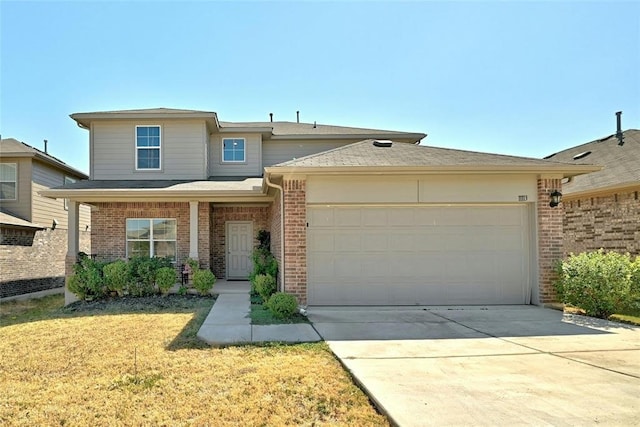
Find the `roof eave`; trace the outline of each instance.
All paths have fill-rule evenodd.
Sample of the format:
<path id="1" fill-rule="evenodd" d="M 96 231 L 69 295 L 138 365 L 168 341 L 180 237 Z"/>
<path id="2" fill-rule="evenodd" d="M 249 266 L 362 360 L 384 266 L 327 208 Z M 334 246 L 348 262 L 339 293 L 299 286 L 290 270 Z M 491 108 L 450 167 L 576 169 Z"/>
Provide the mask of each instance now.
<path id="1" fill-rule="evenodd" d="M 408 140 L 414 142 L 420 141 L 428 135 L 420 133 L 395 133 L 391 134 L 387 133 L 378 134 L 372 133 L 366 134 L 298 134 L 274 135 L 270 138 L 273 140 L 297 140 L 304 139 L 302 140 L 325 139 L 354 139 L 358 140 L 375 139 L 390 139 L 395 141 L 402 140 Z"/>
<path id="2" fill-rule="evenodd" d="M 273 166 L 265 168 L 265 172 L 271 175 L 294 174 L 319 175 L 346 174 L 358 175 L 365 174 L 409 174 L 424 173 L 428 174 L 445 173 L 456 173 L 469 174 L 473 173 L 490 174 L 529 174 L 533 173 L 542 174 L 561 174 L 565 177 L 569 177 L 597 171 L 603 169 L 599 166 L 585 165 L 537 165 L 515 166 L 493 165 L 452 165 L 450 166 L 337 166 L 327 167 Z"/>
<path id="3" fill-rule="evenodd" d="M 91 122 L 99 120 L 104 121 L 131 120 L 166 120 L 193 119 L 191 120 L 201 119 L 205 120 L 212 129 L 220 129 L 219 119 L 218 121 L 217 113 L 213 112 L 152 112 L 148 113 L 140 112 L 134 113 L 74 113 L 69 116 L 82 127 L 88 130 Z"/>
<path id="4" fill-rule="evenodd" d="M 136 189 L 47 189 L 37 192 L 42 196 L 55 199 L 65 199 L 90 202 L 111 201 L 121 200 L 126 201 L 151 200 L 180 201 L 192 201 L 195 199 L 201 201 L 213 200 L 238 201 L 268 201 L 272 198 L 263 193 L 262 188 L 259 190 L 222 190 L 218 191 L 204 190 L 180 190 Z"/>
<path id="5" fill-rule="evenodd" d="M 634 181 L 612 185 L 594 188 L 577 191 L 571 191 L 571 189 L 563 187 L 563 198 L 578 198 L 588 196 L 594 196 L 615 191 L 619 191 L 632 190 L 640 188 L 640 182 L 632 182 Z"/>

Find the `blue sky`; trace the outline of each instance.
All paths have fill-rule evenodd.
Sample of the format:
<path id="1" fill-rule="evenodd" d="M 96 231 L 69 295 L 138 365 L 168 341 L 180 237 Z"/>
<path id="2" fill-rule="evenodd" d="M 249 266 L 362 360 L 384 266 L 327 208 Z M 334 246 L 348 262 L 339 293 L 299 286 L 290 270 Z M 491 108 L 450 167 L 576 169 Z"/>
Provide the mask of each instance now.
<path id="1" fill-rule="evenodd" d="M 216 111 L 222 121 L 267 121 L 271 111 L 277 120 L 295 121 L 295 110 L 301 111 L 301 121 L 428 133 L 427 145 L 537 157 L 614 133 L 616 111 L 623 110 L 623 128 L 640 128 L 640 3 L 636 2 L 301 2 L 41 2 L 1 0 L 0 5 L 0 134 L 42 148 L 42 139 L 49 139 L 49 152 L 81 170 L 88 171 L 88 132 L 77 128 L 69 113 L 159 106 Z"/>

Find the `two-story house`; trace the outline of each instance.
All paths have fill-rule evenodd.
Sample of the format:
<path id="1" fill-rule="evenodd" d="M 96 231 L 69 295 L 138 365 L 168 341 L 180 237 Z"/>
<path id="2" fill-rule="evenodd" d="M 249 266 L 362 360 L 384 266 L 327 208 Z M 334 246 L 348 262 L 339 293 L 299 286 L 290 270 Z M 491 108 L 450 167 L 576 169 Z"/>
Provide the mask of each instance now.
<path id="1" fill-rule="evenodd" d="M 48 196 L 69 199 L 69 222 L 77 222 L 79 204 L 92 205 L 92 253 L 103 259 L 123 258 L 138 254 L 172 257 L 178 263 L 191 256 L 224 280 L 245 279 L 251 267 L 250 256 L 258 230 L 270 231 L 272 251 L 279 262 L 279 289 L 296 294 L 301 302 L 316 305 L 517 304 L 539 303 L 552 299 L 551 276 L 553 262 L 562 256 L 562 212 L 549 205 L 550 195 L 561 188 L 561 179 L 598 169 L 587 165 L 573 165 L 543 160 L 437 148 L 418 145 L 426 134 L 292 122 L 222 122 L 214 112 L 162 108 L 71 114 L 72 119 L 89 131 L 90 179 L 42 192 Z M 68 270 L 75 260 L 78 237 L 69 235 Z"/>
<path id="2" fill-rule="evenodd" d="M 47 153 L 15 139 L 9 138 L 0 140 L 0 298 L 15 296 L 64 286 L 65 258 L 67 251 L 67 233 L 68 225 L 67 200 L 54 200 L 37 194 L 41 190 L 86 179 L 86 175 Z M 77 226 L 82 243 L 82 247 L 89 251 L 89 242 L 90 210 L 88 206 L 82 206 Z"/>

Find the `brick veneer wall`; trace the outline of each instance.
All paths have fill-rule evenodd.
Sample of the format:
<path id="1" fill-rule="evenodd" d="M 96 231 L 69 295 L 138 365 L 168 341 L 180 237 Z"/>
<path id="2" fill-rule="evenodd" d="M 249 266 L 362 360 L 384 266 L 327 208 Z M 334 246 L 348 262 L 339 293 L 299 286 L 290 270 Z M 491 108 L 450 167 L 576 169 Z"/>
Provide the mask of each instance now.
<path id="1" fill-rule="evenodd" d="M 67 230 L 61 229 L 52 230 L 48 229 L 29 232 L 28 239 L 19 233 L 20 243 L 31 243 L 17 245 L 8 237 L 4 241 L 4 235 L 11 236 L 12 230 L 2 229 L 3 241 L 11 244 L 0 244 L 0 298 L 18 295 L 50 289 L 64 287 L 65 265 L 65 260 L 67 249 Z M 79 234 L 80 250 L 89 252 L 91 237 L 89 232 L 81 231 Z"/>
<path id="2" fill-rule="evenodd" d="M 539 299 L 541 303 L 546 303 L 556 301 L 556 294 L 552 284 L 555 279 L 554 266 L 555 262 L 563 258 L 563 226 L 562 224 L 564 213 L 562 204 L 553 208 L 549 206 L 550 192 L 556 189 L 561 191 L 562 184 L 560 179 L 538 179 L 537 187 L 538 199 L 537 207 L 538 229 L 538 260 L 539 282 Z"/>
<path id="3" fill-rule="evenodd" d="M 282 273 L 281 269 L 282 263 L 281 243 L 282 239 L 281 232 L 281 193 L 278 191 L 274 201 L 270 210 L 269 221 L 269 228 L 271 240 L 271 251 L 278 263 L 279 268 L 277 281 L 281 287 L 282 281 Z"/>
<path id="4" fill-rule="evenodd" d="M 253 221 L 254 246 L 258 244 L 256 237 L 259 230 L 269 230 L 269 206 L 244 206 L 240 205 L 234 206 L 214 205 L 212 214 L 211 241 L 211 265 L 215 276 L 219 278 L 226 278 L 226 230 L 225 223 L 228 221 Z"/>
<path id="5" fill-rule="evenodd" d="M 306 251 L 306 180 L 287 180 L 283 182 L 284 194 L 284 209 L 285 213 L 284 217 L 285 225 L 284 229 L 285 249 L 285 279 L 286 291 L 297 296 L 299 303 L 306 304 L 307 300 L 307 274 Z"/>
<path id="6" fill-rule="evenodd" d="M 603 194 L 592 197 L 566 198 L 563 203 L 565 214 L 563 223 L 564 229 L 564 250 L 565 254 L 596 250 L 602 248 L 623 253 L 628 252 L 635 256 L 640 255 L 640 186 L 637 190 Z"/>
<path id="7" fill-rule="evenodd" d="M 189 256 L 190 224 L 190 208 L 188 202 L 114 202 L 112 203 L 96 203 L 97 210 L 92 213 L 92 240 L 91 253 L 96 255 L 97 259 L 109 261 L 126 258 L 126 218 L 174 218 L 177 222 L 177 263 L 180 264 Z M 209 203 L 200 203 L 198 211 L 199 223 L 199 234 L 198 252 L 200 264 L 204 268 L 209 268 L 209 238 Z"/>

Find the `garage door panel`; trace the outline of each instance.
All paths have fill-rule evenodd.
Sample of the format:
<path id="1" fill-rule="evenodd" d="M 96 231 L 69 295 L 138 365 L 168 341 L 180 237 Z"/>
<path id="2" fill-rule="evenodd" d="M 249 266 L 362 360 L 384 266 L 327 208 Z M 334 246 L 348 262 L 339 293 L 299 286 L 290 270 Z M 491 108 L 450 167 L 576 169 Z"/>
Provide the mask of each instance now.
<path id="1" fill-rule="evenodd" d="M 528 302 L 529 288 L 529 250 L 527 209 L 524 205 L 507 206 L 352 207 L 308 207 L 308 281 L 309 303 L 313 305 L 345 305 L 482 304 L 520 304 Z"/>

